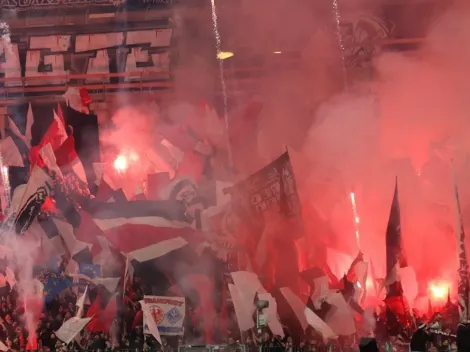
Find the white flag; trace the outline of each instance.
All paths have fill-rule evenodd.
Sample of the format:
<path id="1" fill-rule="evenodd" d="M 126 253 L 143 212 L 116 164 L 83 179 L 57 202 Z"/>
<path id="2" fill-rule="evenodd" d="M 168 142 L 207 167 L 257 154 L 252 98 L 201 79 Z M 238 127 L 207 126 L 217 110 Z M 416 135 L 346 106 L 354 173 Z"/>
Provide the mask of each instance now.
<path id="1" fill-rule="evenodd" d="M 54 152 L 50 143 L 48 143 L 40 149 L 39 153 L 44 163 L 47 167 L 50 170 L 54 171 L 58 174 L 56 175 L 62 176 L 62 173 L 60 169 L 57 164 L 56 158 Z"/>
<path id="2" fill-rule="evenodd" d="M 173 157 L 177 162 L 177 163 L 181 163 L 183 161 L 184 157 L 184 152 L 174 145 L 169 141 L 165 139 L 164 138 L 161 142 L 161 143 L 168 151 L 172 158 Z"/>
<path id="3" fill-rule="evenodd" d="M 354 316 L 350 306 L 345 300 L 342 293 L 336 292 L 329 295 L 326 302 L 333 306 L 328 312 L 324 320 L 331 328 L 337 335 L 351 335 L 356 333 L 356 326 Z"/>
<path id="4" fill-rule="evenodd" d="M 233 281 L 235 285 L 238 289 L 246 302 L 253 302 L 255 297 L 256 293 L 266 293 L 266 291 L 259 280 L 258 276 L 254 273 L 245 271 L 240 271 L 236 272 L 232 272 L 231 274 Z M 254 305 L 250 307 L 252 314 L 255 309 Z"/>
<path id="5" fill-rule="evenodd" d="M 160 344 L 161 345 L 162 343 L 157 324 L 150 311 L 148 303 L 147 305 L 144 300 L 142 300 L 138 303 L 140 303 L 143 311 L 143 318 L 144 324 L 148 330 L 152 335 Z"/>
<path id="6" fill-rule="evenodd" d="M 18 233 L 24 233 L 31 224 L 39 212 L 42 205 L 50 193 L 52 186 L 52 180 L 46 172 L 36 165 L 32 171 L 19 205 L 17 214 L 15 227 Z"/>
<path id="7" fill-rule="evenodd" d="M 53 221 L 57 228 L 61 238 L 62 238 L 65 245 L 72 256 L 78 253 L 87 248 L 91 248 L 91 244 L 78 240 L 75 235 L 73 227 L 70 223 L 58 219 L 54 219 Z"/>
<path id="8" fill-rule="evenodd" d="M 9 126 L 8 126 L 12 132 L 14 134 L 21 139 L 24 140 L 25 138 L 21 133 L 16 125 L 13 120 L 9 117 L 8 118 L 8 122 Z"/>
<path id="9" fill-rule="evenodd" d="M 76 318 L 81 318 L 82 314 L 83 315 L 85 300 L 87 296 L 88 286 L 86 286 L 86 288 L 82 295 L 77 299 L 76 304 L 76 305 L 78 308 L 76 316 Z"/>
<path id="10" fill-rule="evenodd" d="M 277 303 L 273 296 L 267 292 L 263 294 L 258 294 L 259 299 L 264 300 L 269 302 L 269 306 L 264 309 L 264 313 L 268 315 L 268 325 L 270 329 L 273 334 L 279 336 L 284 337 L 284 332 L 281 324 L 278 318 L 277 311 Z"/>
<path id="11" fill-rule="evenodd" d="M 28 140 L 29 144 L 28 146 L 31 146 L 32 134 L 32 127 L 34 120 L 31 103 L 29 103 L 27 115 L 26 128 L 25 136 L 27 142 Z"/>
<path id="12" fill-rule="evenodd" d="M 336 335 L 330 327 L 329 325 L 328 325 L 311 310 L 309 308 L 305 308 L 305 315 L 306 319 L 310 326 L 311 326 L 318 332 L 322 335 L 324 339 L 334 339 L 337 337 Z"/>
<path id="13" fill-rule="evenodd" d="M 242 294 L 235 285 L 229 283 L 228 287 L 233 304 L 240 331 L 247 331 L 255 326 L 252 314 L 252 309 L 250 308 L 254 305 L 250 302 L 245 300 Z"/>
<path id="14" fill-rule="evenodd" d="M 6 166 L 24 167 L 24 162 L 20 152 L 18 148 L 11 137 L 9 136 L 0 142 L 0 153 L 2 160 L 2 164 Z"/>
<path id="15" fill-rule="evenodd" d="M 100 285 L 104 286 L 110 293 L 115 292 L 117 288 L 120 278 L 94 278 L 92 279 L 85 275 L 81 274 L 70 274 L 69 276 L 74 279 L 75 278 L 87 281 L 97 286 Z"/>
<path id="16" fill-rule="evenodd" d="M 58 338 L 65 343 L 68 344 L 74 339 L 76 335 L 80 333 L 83 329 L 93 318 L 83 318 L 73 317 L 68 320 L 64 322 L 60 328 L 54 333 Z"/>
<path id="17" fill-rule="evenodd" d="M 65 141 L 67 138 L 67 133 L 65 129 L 65 127 L 62 121 L 54 110 L 53 112 L 54 122 L 56 122 L 58 125 L 57 137 L 60 137 L 60 144 L 58 145 L 62 145 Z"/>
<path id="18" fill-rule="evenodd" d="M 286 287 L 280 289 L 280 291 L 292 309 L 304 331 L 307 328 L 308 324 L 305 314 L 304 309 L 305 305 L 298 296 L 294 294 L 290 288 Z"/>

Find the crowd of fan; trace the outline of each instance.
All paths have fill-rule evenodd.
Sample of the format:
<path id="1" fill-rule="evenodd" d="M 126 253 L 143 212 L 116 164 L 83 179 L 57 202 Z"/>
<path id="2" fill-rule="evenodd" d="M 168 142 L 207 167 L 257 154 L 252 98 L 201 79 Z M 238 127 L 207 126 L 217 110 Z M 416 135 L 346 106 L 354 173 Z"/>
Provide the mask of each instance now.
<path id="1" fill-rule="evenodd" d="M 175 352 L 181 346 L 186 344 L 183 337 L 162 337 L 162 346 L 148 335 L 143 334 L 142 321 L 137 318 L 140 308 L 138 301 L 143 298 L 144 293 L 149 295 L 148 288 L 139 284 L 138 277 L 132 285 L 129 299 L 124 301 L 123 314 L 115 320 L 109 331 L 98 333 L 89 332 L 85 329 L 75 341 L 67 346 L 55 336 L 55 332 L 60 328 L 64 321 L 76 315 L 77 309 L 76 305 L 77 295 L 72 288 L 65 290 L 54 300 L 45 306 L 37 326 L 37 350 L 42 351 L 114 351 L 112 350 Z M 240 335 L 236 326 L 232 326 L 226 335 L 216 342 L 228 345 L 227 350 L 232 351 L 241 350 L 237 345 L 244 344 L 246 352 L 253 352 L 261 350 L 293 352 L 298 351 L 306 352 L 339 351 L 346 352 L 358 350 L 359 337 L 342 338 L 338 340 L 325 342 L 320 335 L 310 328 L 301 337 L 294 340 L 287 330 L 284 338 L 274 336 L 266 329 L 259 338 L 256 331 Z M 0 291 L 0 339 L 10 351 L 24 351 L 28 349 L 28 334 L 23 320 L 24 310 L 16 288 Z M 409 344 L 402 338 L 377 336 L 382 350 L 395 352 L 409 351 Z M 431 335 L 432 339 L 428 343 L 428 351 L 457 351 L 456 345 L 452 338 L 439 335 Z M 203 340 L 187 342 L 191 344 L 203 344 Z"/>

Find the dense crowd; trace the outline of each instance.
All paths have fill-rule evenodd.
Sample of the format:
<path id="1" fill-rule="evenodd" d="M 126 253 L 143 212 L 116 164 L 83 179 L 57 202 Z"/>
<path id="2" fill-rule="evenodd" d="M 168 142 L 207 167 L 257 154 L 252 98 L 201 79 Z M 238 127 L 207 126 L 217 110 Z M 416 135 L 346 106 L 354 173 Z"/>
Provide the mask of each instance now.
<path id="1" fill-rule="evenodd" d="M 28 346 L 28 335 L 23 319 L 25 308 L 15 287 L 2 290 L 0 298 L 0 340 L 5 343 L 5 348 L 14 351 L 23 351 L 31 349 L 43 351 L 110 351 L 114 350 L 175 352 L 181 346 L 186 344 L 185 338 L 181 336 L 162 336 L 162 346 L 151 335 L 143 335 L 141 308 L 138 302 L 146 292 L 147 288 L 139 283 L 139 278 L 135 279 L 131 287 L 131 295 L 127 290 L 123 304 L 123 313 L 117 317 L 108 331 L 96 332 L 91 332 L 86 329 L 72 343 L 67 346 L 56 337 L 55 333 L 65 321 L 76 315 L 77 311 L 77 295 L 76 288 L 69 288 L 63 291 L 57 298 L 45 305 L 43 312 L 37 325 L 37 346 Z M 236 326 L 228 327 L 229 331 L 216 342 L 228 345 L 227 350 L 239 350 L 238 345 L 245 344 L 245 351 L 252 352 L 263 350 L 291 352 L 295 351 L 310 352 L 333 351 L 358 351 L 359 336 L 343 337 L 337 340 L 325 341 L 313 328 L 308 328 L 304 334 L 293 336 L 286 328 L 285 337 L 273 336 L 268 329 L 264 330 L 259 337 L 256 330 L 240 334 Z M 457 346 L 452 334 L 454 329 L 444 325 L 442 333 L 436 334 L 428 332 L 427 351 L 457 351 Z M 393 352 L 410 351 L 409 338 L 401 336 L 391 337 L 379 333 L 380 324 L 378 324 L 376 334 L 381 350 Z M 200 339 L 194 340 L 194 334 L 187 330 L 192 340 L 187 342 L 194 345 L 201 345 L 205 342 Z M 442 319 L 438 314 L 437 318 Z"/>

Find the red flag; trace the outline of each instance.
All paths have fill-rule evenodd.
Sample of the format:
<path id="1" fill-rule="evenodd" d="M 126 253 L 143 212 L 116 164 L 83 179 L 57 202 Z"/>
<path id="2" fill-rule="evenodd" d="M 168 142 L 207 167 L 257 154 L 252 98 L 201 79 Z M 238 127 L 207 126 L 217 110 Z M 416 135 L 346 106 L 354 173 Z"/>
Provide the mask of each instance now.
<path id="1" fill-rule="evenodd" d="M 92 100 L 88 92 L 84 87 L 80 88 L 79 92 L 82 104 L 85 106 L 88 106 L 91 102 L 92 104 Z"/>
<path id="2" fill-rule="evenodd" d="M 132 327 L 133 331 L 137 326 L 142 325 L 143 325 L 143 311 L 141 308 L 136 314 L 133 320 Z"/>
<path id="3" fill-rule="evenodd" d="M 77 240 L 87 243 L 92 245 L 90 251 L 93 257 L 98 254 L 99 254 L 102 248 L 98 240 L 98 236 L 103 236 L 103 233 L 87 212 L 80 210 L 80 226 L 74 230 L 74 234 Z"/>
<path id="4" fill-rule="evenodd" d="M 104 331 L 104 328 L 101 320 L 102 304 L 102 299 L 100 294 L 98 294 L 93 303 L 89 308 L 87 312 L 86 317 L 90 318 L 93 317 L 93 318 L 86 327 L 86 330 L 90 332 L 100 332 Z"/>
<path id="5" fill-rule="evenodd" d="M 63 114 L 60 104 L 58 104 L 57 115 L 59 119 L 62 123 L 65 128 L 66 125 L 65 120 Z"/>
<path id="6" fill-rule="evenodd" d="M 75 146 L 75 138 L 71 135 L 66 138 L 66 139 L 61 146 L 56 149 L 54 153 L 56 158 L 57 164 L 62 170 L 63 173 L 74 172 L 80 180 L 87 184 L 87 179 L 85 171 L 80 159 L 76 151 Z"/>
<path id="7" fill-rule="evenodd" d="M 103 331 L 109 331 L 110 327 L 112 326 L 113 322 L 117 315 L 117 309 L 118 311 L 117 302 L 117 294 L 114 294 L 111 298 L 103 312 L 101 316 L 102 325 L 105 330 Z"/>
<path id="8" fill-rule="evenodd" d="M 60 118 L 54 113 L 54 118 L 51 124 L 42 138 L 39 145 L 31 147 L 29 157 L 31 164 L 31 170 L 36 164 L 40 167 L 44 167 L 44 163 L 41 158 L 39 153 L 41 149 L 49 143 L 51 146 L 53 151 L 56 151 L 64 142 L 67 138 L 65 127 L 60 120 Z"/>

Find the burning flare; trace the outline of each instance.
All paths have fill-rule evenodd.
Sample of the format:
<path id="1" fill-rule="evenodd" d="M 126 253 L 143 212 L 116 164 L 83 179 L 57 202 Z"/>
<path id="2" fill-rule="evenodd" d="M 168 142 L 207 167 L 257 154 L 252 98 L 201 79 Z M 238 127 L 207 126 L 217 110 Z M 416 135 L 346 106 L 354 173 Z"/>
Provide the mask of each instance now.
<path id="1" fill-rule="evenodd" d="M 122 153 L 118 155 L 114 161 L 113 166 L 115 170 L 119 173 L 125 173 L 129 168 L 130 164 L 139 160 L 139 158 L 137 154 L 133 152 L 122 152 Z"/>
<path id="2" fill-rule="evenodd" d="M 429 291 L 432 299 L 437 300 L 442 300 L 447 299 L 448 293 L 449 293 L 450 285 L 449 283 L 441 281 L 434 281 L 429 284 Z"/>

